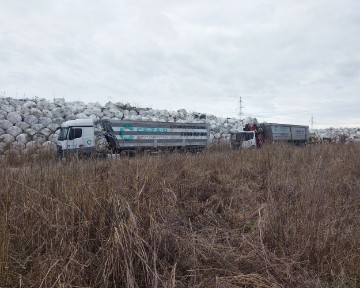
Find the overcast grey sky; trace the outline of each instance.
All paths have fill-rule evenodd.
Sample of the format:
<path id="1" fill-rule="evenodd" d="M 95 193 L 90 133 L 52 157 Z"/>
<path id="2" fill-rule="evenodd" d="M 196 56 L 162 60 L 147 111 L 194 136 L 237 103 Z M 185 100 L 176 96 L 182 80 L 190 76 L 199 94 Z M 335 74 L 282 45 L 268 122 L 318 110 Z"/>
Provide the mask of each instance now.
<path id="1" fill-rule="evenodd" d="M 30 97 L 37 96 L 49 99 L 63 97 L 68 101 L 98 102 L 104 104 L 109 101 L 130 103 L 137 106 L 173 110 L 184 108 L 188 110 L 209 113 L 224 117 L 236 116 L 239 112 L 239 98 L 242 97 L 245 116 L 257 117 L 259 121 L 301 124 L 310 124 L 311 114 L 317 127 L 344 126 L 360 126 L 360 0 L 249 0 L 154 0 L 150 1 L 102 0 L 0 0 L 0 95 L 15 97 Z"/>

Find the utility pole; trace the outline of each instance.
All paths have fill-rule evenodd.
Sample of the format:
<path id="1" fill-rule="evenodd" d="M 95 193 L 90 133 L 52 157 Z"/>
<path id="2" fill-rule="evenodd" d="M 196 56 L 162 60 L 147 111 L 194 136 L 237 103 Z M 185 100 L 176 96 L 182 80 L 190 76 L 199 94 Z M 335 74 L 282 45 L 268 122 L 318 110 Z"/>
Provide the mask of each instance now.
<path id="1" fill-rule="evenodd" d="M 311 116 L 311 130 L 313 130 L 314 122 L 314 118 L 312 114 Z"/>
<path id="2" fill-rule="evenodd" d="M 240 122 L 244 121 L 243 120 L 242 118 L 243 114 L 243 107 L 244 109 L 242 101 L 242 97 L 240 95 L 239 106 L 239 114 Z"/>

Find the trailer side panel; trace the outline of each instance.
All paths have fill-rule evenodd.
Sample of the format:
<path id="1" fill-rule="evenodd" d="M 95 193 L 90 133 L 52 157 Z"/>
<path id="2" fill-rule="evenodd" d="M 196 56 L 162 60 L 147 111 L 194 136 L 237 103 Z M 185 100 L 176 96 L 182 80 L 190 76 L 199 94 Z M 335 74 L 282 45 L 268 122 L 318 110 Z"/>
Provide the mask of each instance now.
<path id="1" fill-rule="evenodd" d="M 208 145 L 210 133 L 208 124 L 200 123 L 181 123 L 159 122 L 127 121 L 117 121 L 113 120 L 109 122 L 120 147 L 124 149 L 145 148 L 187 147 L 190 146 L 204 147 Z"/>

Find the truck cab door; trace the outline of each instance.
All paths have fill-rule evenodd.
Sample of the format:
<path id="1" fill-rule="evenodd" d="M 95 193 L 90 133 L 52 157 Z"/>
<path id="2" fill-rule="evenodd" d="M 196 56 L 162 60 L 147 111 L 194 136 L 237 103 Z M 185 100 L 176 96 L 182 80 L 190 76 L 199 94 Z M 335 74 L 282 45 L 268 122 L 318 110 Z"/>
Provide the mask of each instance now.
<path id="1" fill-rule="evenodd" d="M 83 140 L 82 135 L 83 133 L 82 128 L 75 127 L 71 127 L 69 130 L 68 137 L 67 145 L 67 149 L 70 150 L 80 149 L 83 145 Z"/>
<path id="2" fill-rule="evenodd" d="M 245 132 L 241 133 L 241 138 L 242 136 L 241 142 L 241 146 L 243 149 L 247 149 L 256 147 L 255 133 L 252 131 L 248 132 Z"/>

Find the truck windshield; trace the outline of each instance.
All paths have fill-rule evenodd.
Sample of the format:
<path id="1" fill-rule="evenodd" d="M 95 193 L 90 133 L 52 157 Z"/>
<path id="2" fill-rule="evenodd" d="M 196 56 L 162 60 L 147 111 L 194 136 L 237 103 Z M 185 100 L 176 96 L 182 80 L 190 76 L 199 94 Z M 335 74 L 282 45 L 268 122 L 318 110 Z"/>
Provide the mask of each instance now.
<path id="1" fill-rule="evenodd" d="M 68 129 L 69 128 L 60 128 L 60 132 L 59 135 L 58 140 L 63 141 L 61 140 L 65 140 L 67 139 Z"/>

